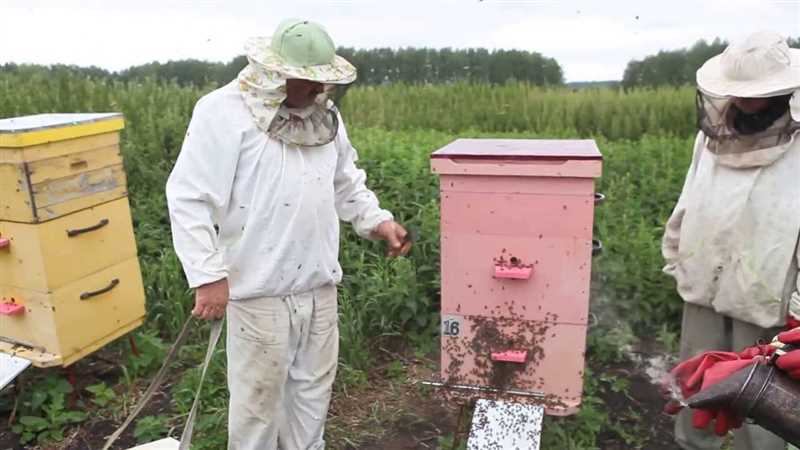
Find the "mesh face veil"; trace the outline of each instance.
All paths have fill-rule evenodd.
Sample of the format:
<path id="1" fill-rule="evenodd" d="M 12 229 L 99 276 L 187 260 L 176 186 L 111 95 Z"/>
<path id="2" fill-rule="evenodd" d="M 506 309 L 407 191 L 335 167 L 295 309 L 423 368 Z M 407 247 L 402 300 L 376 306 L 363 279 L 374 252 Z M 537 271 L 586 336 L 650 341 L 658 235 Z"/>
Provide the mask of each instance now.
<path id="1" fill-rule="evenodd" d="M 744 112 L 735 105 L 732 97 L 715 97 L 698 90 L 696 96 L 696 103 L 698 127 L 709 140 L 708 149 L 715 153 L 738 153 L 765 149 L 780 146 L 790 141 L 794 133 L 800 129 L 800 123 L 792 118 L 789 105 L 791 94 L 769 97 L 769 104 L 764 110 L 750 114 Z"/>
<path id="2" fill-rule="evenodd" d="M 305 147 L 322 146 L 334 141 L 338 133 L 339 123 L 337 112 L 331 101 L 322 94 L 317 102 L 310 107 L 299 110 L 295 110 L 282 105 L 277 112 L 269 128 L 270 135 L 286 143 Z"/>

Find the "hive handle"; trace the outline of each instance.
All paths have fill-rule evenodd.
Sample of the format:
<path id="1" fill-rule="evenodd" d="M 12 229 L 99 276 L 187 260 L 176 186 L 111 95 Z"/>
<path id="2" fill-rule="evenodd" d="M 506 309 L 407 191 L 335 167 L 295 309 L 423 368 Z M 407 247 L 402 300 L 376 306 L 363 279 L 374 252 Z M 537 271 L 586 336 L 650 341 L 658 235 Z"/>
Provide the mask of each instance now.
<path id="1" fill-rule="evenodd" d="M 70 166 L 71 170 L 75 171 L 79 170 L 83 170 L 87 169 L 89 163 L 85 160 L 77 160 L 72 162 L 71 162 Z"/>
<path id="2" fill-rule="evenodd" d="M 119 283 L 119 279 L 112 279 L 108 286 L 94 291 L 90 291 L 86 292 L 80 294 L 80 300 L 86 300 L 92 297 L 97 296 L 110 291 L 116 287 Z"/>
<path id="3" fill-rule="evenodd" d="M 97 230 L 109 224 L 109 220 L 104 218 L 100 220 L 97 224 L 87 227 L 83 228 L 67 230 L 68 237 L 74 237 L 79 235 L 85 233 Z"/>
<path id="4" fill-rule="evenodd" d="M 599 192 L 594 194 L 594 201 L 595 205 L 598 205 L 604 202 L 606 198 L 605 194 Z"/>
<path id="5" fill-rule="evenodd" d="M 598 240 L 594 239 L 596 240 L 592 240 L 592 256 L 596 256 L 601 254 L 603 251 L 603 246 L 602 241 Z"/>

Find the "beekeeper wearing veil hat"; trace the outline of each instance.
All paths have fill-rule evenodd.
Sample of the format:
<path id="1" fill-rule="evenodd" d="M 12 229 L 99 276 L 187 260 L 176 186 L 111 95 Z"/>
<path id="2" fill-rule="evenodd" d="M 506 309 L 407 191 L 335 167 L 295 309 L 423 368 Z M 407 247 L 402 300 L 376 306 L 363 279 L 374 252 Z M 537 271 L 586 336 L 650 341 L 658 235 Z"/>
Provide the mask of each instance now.
<path id="1" fill-rule="evenodd" d="M 291 19 L 281 23 L 272 37 L 254 38 L 245 44 L 249 63 L 234 81 L 204 96 L 196 104 L 179 157 L 166 185 L 174 245 L 190 287 L 195 289 L 194 316 L 212 321 L 227 316 L 227 366 L 230 395 L 228 446 L 229 450 L 319 450 L 324 448 L 323 432 L 337 367 L 338 343 L 337 286 L 343 275 L 338 260 L 340 220 L 351 223 L 362 238 L 387 240 L 391 257 L 408 252 L 407 233 L 379 203 L 374 193 L 366 187 L 366 174 L 356 166 L 357 153 L 350 143 L 341 116 L 327 94 L 329 86 L 350 84 L 356 79 L 356 68 L 335 53 L 334 42 L 321 26 L 311 21 Z"/>
<path id="2" fill-rule="evenodd" d="M 797 326 L 800 318 L 800 283 L 798 279 L 800 218 L 800 51 L 789 48 L 784 38 L 774 32 L 758 32 L 727 47 L 723 53 L 710 59 L 697 72 L 697 107 L 699 131 L 695 143 L 693 158 L 678 202 L 665 228 L 662 249 L 666 262 L 664 271 L 676 279 L 678 292 L 684 301 L 680 354 L 682 361 L 709 350 L 736 351 L 754 345 L 758 339 L 769 340 L 782 329 Z M 785 442 L 760 427 L 740 424 L 721 414 L 683 410 L 677 417 L 675 435 L 677 443 L 684 449 L 719 449 L 728 431 L 735 428 L 734 445 L 737 450 L 784 450 Z M 697 369 L 694 380 L 701 379 L 704 366 Z"/>

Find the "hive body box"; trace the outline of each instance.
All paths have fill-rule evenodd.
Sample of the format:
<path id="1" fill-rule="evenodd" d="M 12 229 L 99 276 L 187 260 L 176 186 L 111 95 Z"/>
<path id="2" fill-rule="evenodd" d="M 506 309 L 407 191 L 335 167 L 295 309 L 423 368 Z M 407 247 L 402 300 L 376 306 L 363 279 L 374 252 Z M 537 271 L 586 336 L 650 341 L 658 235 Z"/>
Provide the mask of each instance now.
<path id="1" fill-rule="evenodd" d="M 0 120 L 0 351 L 29 359 L 39 367 L 70 364 L 140 325 L 144 316 L 144 295 L 127 196 L 126 180 L 119 145 L 119 131 L 125 126 L 120 114 L 44 114 Z"/>
<path id="2" fill-rule="evenodd" d="M 479 397 L 499 391 L 519 402 L 544 404 L 549 415 L 575 414 L 581 402 L 591 273 L 593 219 L 595 198 L 594 179 L 601 175 L 602 157 L 594 142 L 589 140 L 495 140 L 459 139 L 434 153 L 431 162 L 433 171 L 440 176 L 441 204 L 441 247 L 442 381 L 455 392 L 466 392 Z"/>

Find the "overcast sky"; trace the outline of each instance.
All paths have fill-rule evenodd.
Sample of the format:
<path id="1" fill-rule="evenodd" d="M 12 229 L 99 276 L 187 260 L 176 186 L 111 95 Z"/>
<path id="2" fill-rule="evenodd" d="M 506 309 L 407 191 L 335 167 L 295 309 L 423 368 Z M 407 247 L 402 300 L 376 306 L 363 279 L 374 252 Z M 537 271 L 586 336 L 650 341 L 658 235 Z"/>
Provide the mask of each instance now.
<path id="1" fill-rule="evenodd" d="M 356 47 L 403 46 L 512 48 L 536 51 L 559 60 L 568 81 L 621 79 L 627 61 L 666 49 L 685 47 L 702 38 L 709 40 L 718 36 L 734 41 L 756 30 L 771 29 L 788 36 L 800 36 L 800 0 L 618 0 L 283 0 L 200 0 L 196 1 L 146 0 L 0 0 L 0 62 L 55 63 L 94 65 L 113 70 L 147 62 L 189 58 L 226 62 L 240 53 L 246 36 L 269 34 L 284 17 L 299 17 L 319 21 L 327 27 L 337 45 Z"/>

